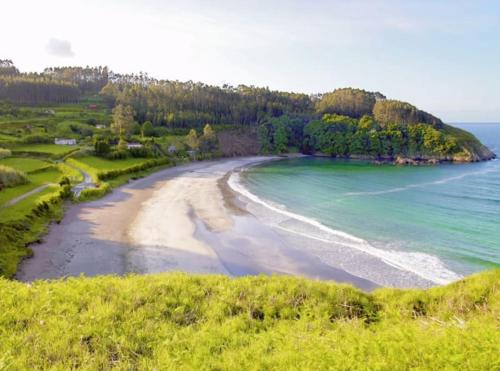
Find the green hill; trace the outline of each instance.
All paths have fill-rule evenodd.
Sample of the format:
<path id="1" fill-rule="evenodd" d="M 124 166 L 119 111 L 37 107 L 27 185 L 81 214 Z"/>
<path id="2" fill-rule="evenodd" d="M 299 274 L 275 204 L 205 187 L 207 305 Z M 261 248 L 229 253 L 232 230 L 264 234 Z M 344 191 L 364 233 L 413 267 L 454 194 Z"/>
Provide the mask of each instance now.
<path id="1" fill-rule="evenodd" d="M 458 369 L 491 370 L 499 368 L 500 269 L 475 275 L 447 286 L 423 290 L 380 289 L 368 294 L 349 286 L 290 277 L 249 277 L 233 279 L 222 276 L 201 276 L 181 274 L 169 274 L 119 277 L 75 278 L 51 282 L 41 281 L 29 284 L 0 279 L 0 369 L 71 369 L 79 367 L 86 369 L 195 369 L 226 370 L 263 369 L 374 369 L 393 370 L 416 369 Z"/>

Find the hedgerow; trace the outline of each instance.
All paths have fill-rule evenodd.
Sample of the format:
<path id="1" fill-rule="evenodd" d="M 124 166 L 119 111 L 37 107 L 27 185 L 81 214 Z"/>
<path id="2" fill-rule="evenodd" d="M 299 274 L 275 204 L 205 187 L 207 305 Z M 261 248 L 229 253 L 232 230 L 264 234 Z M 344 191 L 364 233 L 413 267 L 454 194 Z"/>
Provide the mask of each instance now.
<path id="1" fill-rule="evenodd" d="M 122 175 L 130 174 L 138 172 L 152 168 L 158 166 L 168 165 L 172 161 L 167 157 L 149 160 L 141 164 L 136 165 L 122 169 L 117 169 L 98 172 L 97 175 L 98 179 L 102 181 L 112 179 Z"/>

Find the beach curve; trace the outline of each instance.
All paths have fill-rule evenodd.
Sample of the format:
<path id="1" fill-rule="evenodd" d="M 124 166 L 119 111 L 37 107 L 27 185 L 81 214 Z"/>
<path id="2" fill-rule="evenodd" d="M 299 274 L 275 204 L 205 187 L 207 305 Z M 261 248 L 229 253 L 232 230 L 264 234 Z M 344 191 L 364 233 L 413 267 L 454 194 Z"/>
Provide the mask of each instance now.
<path id="1" fill-rule="evenodd" d="M 263 162 L 279 159 L 275 157 L 254 156 L 191 163 L 163 170 L 115 189 L 112 193 L 99 200 L 70 206 L 61 224 L 54 224 L 41 244 L 32 245 L 34 256 L 22 263 L 15 278 L 22 281 L 57 278 L 66 276 L 139 273 L 152 273 L 168 271 L 181 271 L 206 274 L 213 273 L 237 276 L 252 274 L 287 274 L 350 283 L 364 289 L 371 290 L 379 285 L 400 286 L 430 286 L 429 282 L 418 279 L 406 272 L 401 275 L 402 279 L 398 281 L 389 274 L 385 280 L 373 276 L 345 271 L 342 264 L 322 259 L 305 247 L 306 243 L 298 236 L 273 227 L 253 214 L 251 205 L 227 185 L 228 174 Z"/>

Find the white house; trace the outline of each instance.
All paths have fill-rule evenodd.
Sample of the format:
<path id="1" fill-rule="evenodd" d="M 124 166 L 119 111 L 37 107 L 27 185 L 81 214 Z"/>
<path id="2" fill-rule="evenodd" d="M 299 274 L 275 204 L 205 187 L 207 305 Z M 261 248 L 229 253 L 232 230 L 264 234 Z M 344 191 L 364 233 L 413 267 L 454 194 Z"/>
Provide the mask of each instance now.
<path id="1" fill-rule="evenodd" d="M 144 146 L 140 143 L 127 143 L 127 147 L 128 149 L 137 148 L 141 148 Z"/>
<path id="2" fill-rule="evenodd" d="M 75 145 L 77 144 L 76 139 L 71 139 L 59 138 L 55 138 L 54 143 L 57 145 Z"/>
<path id="3" fill-rule="evenodd" d="M 176 152 L 177 150 L 175 145 L 170 145 L 168 148 L 168 153 L 172 154 Z"/>
<path id="4" fill-rule="evenodd" d="M 105 129 L 106 127 L 106 125 L 101 124 L 97 124 L 96 127 L 98 129 Z"/>

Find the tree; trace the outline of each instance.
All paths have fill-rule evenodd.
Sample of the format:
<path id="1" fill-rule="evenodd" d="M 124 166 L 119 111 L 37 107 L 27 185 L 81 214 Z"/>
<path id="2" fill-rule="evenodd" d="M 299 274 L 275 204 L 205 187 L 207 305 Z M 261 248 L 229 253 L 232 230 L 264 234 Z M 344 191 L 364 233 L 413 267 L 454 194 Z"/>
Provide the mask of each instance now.
<path id="1" fill-rule="evenodd" d="M 257 131 L 259 144 L 260 144 L 260 152 L 264 154 L 267 154 L 272 152 L 271 134 L 271 125 L 267 123 L 266 123 L 259 126 Z"/>
<path id="2" fill-rule="evenodd" d="M 287 151 L 288 138 L 284 123 L 278 122 L 275 127 L 273 138 L 275 151 L 279 153 L 283 153 Z"/>
<path id="3" fill-rule="evenodd" d="M 211 126 L 207 123 L 204 127 L 203 131 L 203 135 L 200 139 L 200 144 L 202 151 L 206 152 L 210 152 L 215 150 L 217 146 L 217 138 L 214 131 Z"/>
<path id="4" fill-rule="evenodd" d="M 186 137 L 186 144 L 193 150 L 195 150 L 199 148 L 199 140 L 195 129 L 191 129 Z"/>
<path id="5" fill-rule="evenodd" d="M 120 104 L 113 109 L 112 120 L 111 127 L 115 134 L 121 138 L 123 138 L 128 135 L 129 135 L 132 129 L 134 122 L 134 113 L 132 107 L 123 105 Z"/>
<path id="6" fill-rule="evenodd" d="M 369 138 L 369 142 L 370 146 L 369 151 L 372 156 L 378 157 L 383 153 L 383 149 L 379 134 L 379 133 L 375 131 L 370 133 Z"/>
<path id="7" fill-rule="evenodd" d="M 153 125 L 150 121 L 147 121 L 143 123 L 141 131 L 142 137 L 151 137 L 155 135 L 155 131 Z"/>
<path id="8" fill-rule="evenodd" d="M 106 156 L 110 151 L 110 145 L 108 140 L 104 139 L 97 139 L 95 142 L 94 146 L 96 155 L 99 156 Z"/>
<path id="9" fill-rule="evenodd" d="M 338 89 L 330 93 L 323 95 L 316 105 L 316 111 L 319 113 L 333 113 L 357 118 L 367 114 L 371 114 L 376 101 L 380 96 L 383 97 L 380 93 L 373 93 L 358 89 L 346 88 Z"/>
<path id="10" fill-rule="evenodd" d="M 120 139 L 117 146 L 118 151 L 125 152 L 123 151 L 127 151 L 128 147 L 128 143 L 127 142 L 124 138 L 125 137 L 120 137 Z"/>

